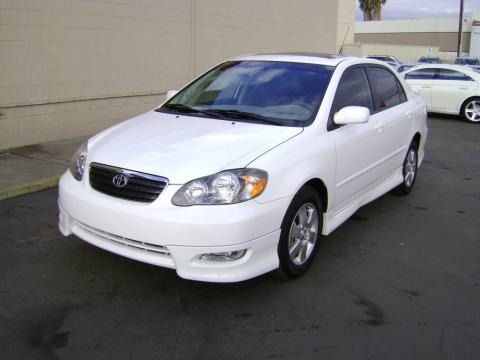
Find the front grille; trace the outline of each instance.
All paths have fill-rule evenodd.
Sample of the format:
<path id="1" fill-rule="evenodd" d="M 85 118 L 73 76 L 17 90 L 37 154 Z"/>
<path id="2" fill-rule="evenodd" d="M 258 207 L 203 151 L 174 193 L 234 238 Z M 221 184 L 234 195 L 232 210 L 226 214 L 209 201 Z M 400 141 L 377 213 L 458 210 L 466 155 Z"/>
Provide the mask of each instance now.
<path id="1" fill-rule="evenodd" d="M 111 196 L 133 201 L 149 203 L 154 201 L 168 184 L 168 180 L 162 177 L 120 168 L 97 163 L 90 164 L 89 178 L 91 187 L 98 191 Z M 114 179 L 117 175 L 124 175 L 123 182 L 119 181 L 115 186 Z"/>

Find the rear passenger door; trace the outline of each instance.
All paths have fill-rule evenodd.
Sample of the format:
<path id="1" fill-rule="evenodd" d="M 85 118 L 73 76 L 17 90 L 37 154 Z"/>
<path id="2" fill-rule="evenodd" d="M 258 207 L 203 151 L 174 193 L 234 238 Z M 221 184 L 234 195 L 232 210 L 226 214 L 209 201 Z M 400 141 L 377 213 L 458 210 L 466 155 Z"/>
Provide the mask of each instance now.
<path id="1" fill-rule="evenodd" d="M 462 102 L 468 97 L 470 93 L 477 88 L 477 83 L 469 76 L 459 71 L 448 69 L 442 69 L 438 68 L 432 87 L 432 91 L 431 95 L 432 101 L 431 111 L 448 112 L 458 112 Z"/>
<path id="2" fill-rule="evenodd" d="M 368 75 L 374 99 L 374 113 L 371 117 L 375 130 L 380 137 L 377 141 L 379 152 L 382 156 L 379 160 L 378 166 L 384 180 L 391 178 L 396 174 L 404 160 L 406 149 L 409 144 L 410 139 L 408 139 L 410 132 L 413 115 L 410 102 L 409 103 L 402 85 L 395 74 L 390 70 L 385 67 L 376 66 L 368 66 Z"/>
<path id="3" fill-rule="evenodd" d="M 429 111 L 432 106 L 432 88 L 435 76 L 435 68 L 420 68 L 422 69 L 415 70 L 405 74 L 405 79 L 411 88 L 413 89 L 425 99 L 427 107 Z"/>

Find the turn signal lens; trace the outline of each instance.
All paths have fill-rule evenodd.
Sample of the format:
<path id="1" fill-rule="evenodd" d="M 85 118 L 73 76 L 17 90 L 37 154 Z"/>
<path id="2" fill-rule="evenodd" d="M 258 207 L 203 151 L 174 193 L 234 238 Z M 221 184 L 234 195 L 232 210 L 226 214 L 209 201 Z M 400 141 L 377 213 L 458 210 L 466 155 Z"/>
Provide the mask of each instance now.
<path id="1" fill-rule="evenodd" d="M 261 193 L 265 187 L 267 180 L 266 178 L 259 178 L 251 176 L 244 176 L 246 175 L 240 177 L 243 179 L 245 184 L 244 187 L 244 191 L 249 198 L 251 198 L 255 197 Z"/>

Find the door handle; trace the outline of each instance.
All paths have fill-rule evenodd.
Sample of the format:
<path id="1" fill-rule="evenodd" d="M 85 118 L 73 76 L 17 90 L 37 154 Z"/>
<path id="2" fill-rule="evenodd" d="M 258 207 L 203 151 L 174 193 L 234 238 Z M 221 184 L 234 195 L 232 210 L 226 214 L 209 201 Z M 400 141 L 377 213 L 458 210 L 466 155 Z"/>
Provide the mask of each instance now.
<path id="1" fill-rule="evenodd" d="M 378 131 L 381 131 L 384 125 L 383 124 L 381 121 L 377 121 L 375 124 L 374 129 Z"/>
<path id="2" fill-rule="evenodd" d="M 405 115 L 410 119 L 412 118 L 412 112 L 409 110 L 408 110 Z"/>
<path id="3" fill-rule="evenodd" d="M 468 90 L 468 88 L 466 87 L 458 87 L 459 90 Z"/>
<path id="4" fill-rule="evenodd" d="M 431 86 L 430 86 L 425 85 L 420 87 L 426 89 L 431 88 Z"/>

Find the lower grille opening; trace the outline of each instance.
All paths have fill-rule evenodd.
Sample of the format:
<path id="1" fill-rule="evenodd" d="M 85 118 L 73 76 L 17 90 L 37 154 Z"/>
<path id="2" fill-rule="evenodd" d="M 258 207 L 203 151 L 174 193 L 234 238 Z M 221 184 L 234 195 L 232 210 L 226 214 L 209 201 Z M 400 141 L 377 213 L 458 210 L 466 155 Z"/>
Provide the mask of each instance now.
<path id="1" fill-rule="evenodd" d="M 90 233 L 98 238 L 101 238 L 102 240 L 112 242 L 126 246 L 142 250 L 148 252 L 152 252 L 170 257 L 170 252 L 167 247 L 160 245 L 151 244 L 123 237 L 103 231 L 77 221 L 76 224 L 78 226 L 83 230 Z"/>

